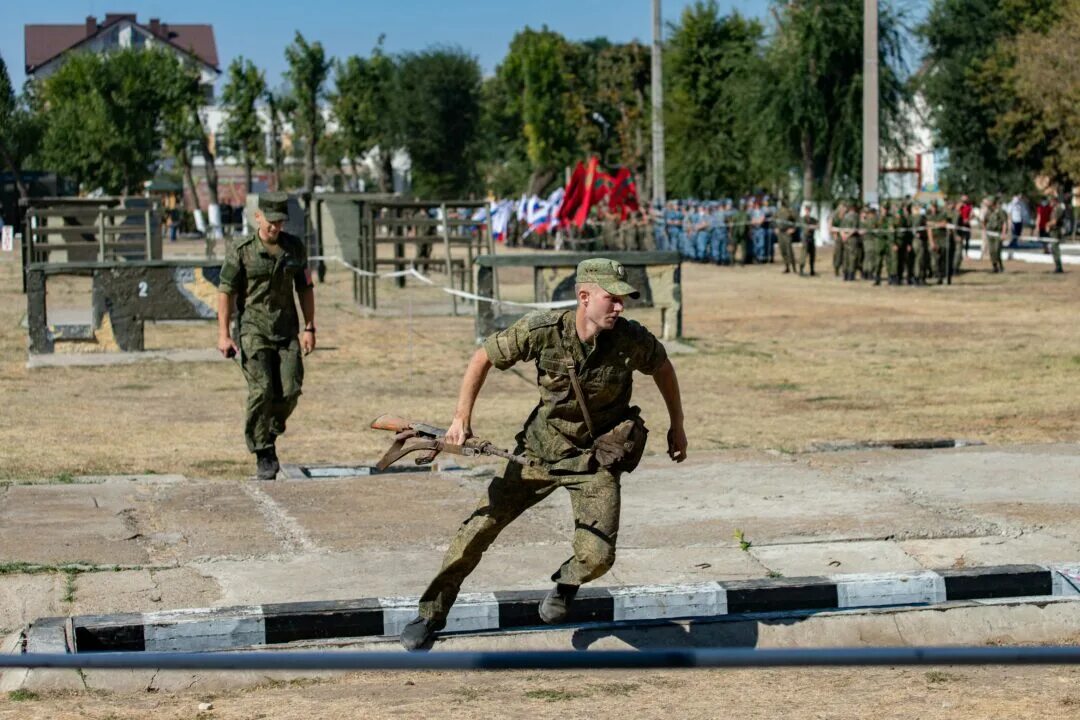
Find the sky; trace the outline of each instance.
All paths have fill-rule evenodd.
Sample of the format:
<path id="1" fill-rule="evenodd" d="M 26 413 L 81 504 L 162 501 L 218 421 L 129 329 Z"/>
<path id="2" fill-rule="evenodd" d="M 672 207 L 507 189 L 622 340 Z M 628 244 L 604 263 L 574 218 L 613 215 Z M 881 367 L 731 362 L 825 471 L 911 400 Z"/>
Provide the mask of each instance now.
<path id="1" fill-rule="evenodd" d="M 23 26 L 29 24 L 83 24 L 88 14 L 103 20 L 105 13 L 136 13 L 139 22 L 147 25 L 151 16 L 172 24 L 213 24 L 222 72 L 234 57 L 243 55 L 265 71 L 268 83 L 276 88 L 285 69 L 284 50 L 298 29 L 308 41 L 320 41 L 330 56 L 368 55 L 382 33 L 386 35 L 385 46 L 390 53 L 421 50 L 432 45 L 458 46 L 478 57 L 485 74 L 491 74 L 504 56 L 515 33 L 526 26 L 547 26 L 573 40 L 604 36 L 613 41 L 651 41 L 651 0 L 544 0 L 540 2 L 516 2 L 512 0 L 471 0 L 456 3 L 443 0 L 289 0 L 188 0 L 181 2 L 158 0 L 0 0 L 0 51 L 16 89 L 25 81 Z M 769 0 L 717 0 L 723 14 L 733 10 L 764 20 L 768 12 Z M 662 0 L 664 21 L 675 21 L 691 0 Z"/>

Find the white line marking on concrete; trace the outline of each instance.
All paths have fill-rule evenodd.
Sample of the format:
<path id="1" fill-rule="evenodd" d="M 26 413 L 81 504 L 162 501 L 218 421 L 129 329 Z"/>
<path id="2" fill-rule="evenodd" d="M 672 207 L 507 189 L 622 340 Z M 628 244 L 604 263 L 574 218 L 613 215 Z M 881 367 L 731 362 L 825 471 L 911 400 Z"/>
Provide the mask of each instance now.
<path id="1" fill-rule="evenodd" d="M 718 582 L 709 583 L 620 587 L 609 589 L 613 599 L 613 617 L 614 621 L 662 619 L 686 617 L 702 617 L 728 614 L 727 592 Z"/>
<path id="2" fill-rule="evenodd" d="M 940 603 L 946 601 L 946 591 L 944 578 L 932 570 L 913 573 L 861 574 L 834 575 L 829 578 L 837 585 L 838 608 L 871 607 L 893 605 L 922 604 Z"/>
<path id="3" fill-rule="evenodd" d="M 1055 565 L 1050 568 L 1052 577 L 1052 595 L 1060 597 L 1073 597 L 1080 596 L 1080 564 L 1069 564 L 1067 565 Z"/>
<path id="4" fill-rule="evenodd" d="M 447 616 L 445 631 L 453 632 L 478 631 L 499 628 L 499 604 L 494 593 L 461 593 Z M 389 597 L 379 599 L 383 612 L 384 635 L 398 635 L 407 623 L 418 615 L 419 597 Z"/>
<path id="5" fill-rule="evenodd" d="M 244 491 L 254 500 L 264 518 L 271 533 L 278 537 L 285 553 L 314 552 L 320 550 L 319 546 L 310 539 L 301 524 L 284 510 L 277 502 L 260 488 L 249 482 L 244 482 L 243 487 Z"/>

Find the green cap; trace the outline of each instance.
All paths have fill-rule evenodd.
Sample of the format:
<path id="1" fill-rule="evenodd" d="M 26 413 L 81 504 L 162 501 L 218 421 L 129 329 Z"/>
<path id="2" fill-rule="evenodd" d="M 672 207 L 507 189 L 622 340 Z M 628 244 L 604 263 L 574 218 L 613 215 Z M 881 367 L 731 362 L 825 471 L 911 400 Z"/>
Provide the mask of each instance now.
<path id="1" fill-rule="evenodd" d="M 576 274 L 576 284 L 594 283 L 610 294 L 635 298 L 641 297 L 639 291 L 626 282 L 627 274 L 625 267 L 621 263 L 605 258 L 591 258 L 578 264 Z"/>
<path id="2" fill-rule="evenodd" d="M 262 213 L 268 222 L 274 222 L 283 221 L 288 219 L 288 197 L 287 193 L 277 192 L 271 193 L 263 193 L 259 195 L 258 204 L 258 208 Z"/>

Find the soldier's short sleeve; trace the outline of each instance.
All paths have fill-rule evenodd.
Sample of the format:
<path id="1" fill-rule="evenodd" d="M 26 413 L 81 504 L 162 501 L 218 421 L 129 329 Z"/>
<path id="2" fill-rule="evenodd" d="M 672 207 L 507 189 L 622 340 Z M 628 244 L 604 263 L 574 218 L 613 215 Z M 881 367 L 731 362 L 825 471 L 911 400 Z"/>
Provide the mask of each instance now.
<path id="1" fill-rule="evenodd" d="M 245 288 L 244 269 L 241 259 L 238 245 L 231 242 L 226 251 L 220 274 L 218 286 L 219 292 L 234 295 Z"/>
<path id="2" fill-rule="evenodd" d="M 499 370 L 505 370 L 518 362 L 530 359 L 530 354 L 532 350 L 530 340 L 531 333 L 530 326 L 530 315 L 526 315 L 505 330 L 497 332 L 491 335 L 484 341 L 483 346 L 492 364 Z"/>
<path id="3" fill-rule="evenodd" d="M 294 276 L 294 283 L 296 291 L 299 292 L 315 287 L 310 269 L 307 250 L 302 241 L 296 240 L 297 254 L 300 261 Z"/>
<path id="4" fill-rule="evenodd" d="M 648 375 L 654 374 L 664 363 L 667 359 L 666 349 L 660 341 L 645 327 L 635 321 L 627 321 L 627 330 L 624 338 L 633 369 Z"/>

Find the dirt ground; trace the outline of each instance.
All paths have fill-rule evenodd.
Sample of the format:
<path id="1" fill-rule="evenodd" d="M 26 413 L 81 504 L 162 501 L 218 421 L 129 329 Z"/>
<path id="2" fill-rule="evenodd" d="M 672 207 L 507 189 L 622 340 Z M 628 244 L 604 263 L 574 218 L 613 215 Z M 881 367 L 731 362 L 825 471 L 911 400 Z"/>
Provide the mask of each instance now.
<path id="1" fill-rule="evenodd" d="M 1011 263 L 1005 275 L 991 275 L 979 260 L 950 287 L 892 288 L 836 281 L 826 252 L 819 265 L 829 271 L 814 279 L 782 275 L 776 265 L 736 268 L 684 264 L 684 335 L 697 352 L 674 357 L 684 395 L 690 449 L 770 448 L 788 452 L 804 449 L 814 439 L 951 436 L 992 442 L 1076 441 L 1080 433 L 1074 385 L 1080 366 L 1080 326 L 1076 322 L 1080 272 L 1052 275 L 1047 266 Z M 0 424 L 0 480 L 54 477 L 63 474 L 174 472 L 196 477 L 236 480 L 254 472 L 241 435 L 245 386 L 234 363 L 151 363 L 117 367 L 26 369 L 25 297 L 20 292 L 16 257 L 0 258 L 0 402 L 17 421 Z M 352 304 L 349 272 L 334 269 L 317 289 L 319 348 L 307 361 L 304 395 L 278 450 L 284 462 L 360 462 L 377 457 L 388 437 L 366 429 L 372 417 L 390 411 L 444 425 L 451 416 L 462 370 L 474 347 L 472 317 L 425 317 L 433 302 L 448 308 L 446 296 L 430 288 L 380 286 L 380 304 L 396 317 L 367 317 Z M 535 401 L 530 368 L 492 373 L 475 410 L 474 431 L 507 445 Z M 217 335 L 212 323 L 147 326 L 147 349 L 212 347 Z M 88 280 L 50 281 L 49 307 L 89 307 Z M 642 377 L 635 397 L 653 428 L 663 431 L 666 415 L 656 386 Z M 528 299 L 530 275 L 523 271 L 502 276 L 504 298 Z M 656 328 L 658 312 L 644 310 L 631 314 Z"/>
<path id="2" fill-rule="evenodd" d="M 833 720 L 947 718 L 960 720 L 1069 718 L 1080 716 L 1080 669 L 1060 667 L 953 667 L 802 670 L 790 669 L 726 671 L 594 672 L 357 673 L 332 681 L 280 683 L 220 694 L 166 693 L 123 694 L 49 693 L 21 700 L 0 699 L 0 719 L 49 720 L 54 718 L 198 720 L 307 720 L 311 718 L 555 718 L 580 717 L 793 719 L 822 718 Z M 212 710 L 199 711 L 201 703 L 212 703 Z"/>
<path id="3" fill-rule="evenodd" d="M 1076 382 L 1080 367 L 1080 327 L 1076 322 L 1080 274 L 1051 275 L 1047 266 L 1012 263 L 1006 275 L 990 275 L 984 262 L 971 262 L 952 287 L 892 288 L 836 281 L 827 251 L 819 265 L 829 271 L 816 279 L 782 275 L 777 265 L 742 268 L 684 265 L 685 340 L 696 352 L 673 356 L 683 389 L 691 451 L 747 448 L 799 452 L 815 440 L 944 436 L 998 443 L 1077 441 L 1080 437 Z M 634 717 L 953 718 L 1080 716 L 1080 669 L 1053 668 L 952 668 L 554 673 L 358 673 L 327 682 L 277 684 L 214 695 L 66 693 L 0 696 L 0 718 L 120 718 L 499 717 L 542 717 L 622 714 Z M 176 473 L 235 486 L 254 471 L 240 432 L 245 390 L 238 368 L 229 362 L 28 370 L 17 257 L 0 256 L 0 399 L 6 422 L 0 423 L 0 480 L 61 480 L 67 475 L 115 473 Z M 390 438 L 366 429 L 371 418 L 387 411 L 445 424 L 452 411 L 460 375 L 474 346 L 472 317 L 425 317 L 432 304 L 448 304 L 433 290 L 380 288 L 380 300 L 392 317 L 369 317 L 352 305 L 349 274 L 335 269 L 317 290 L 320 349 L 308 359 L 304 397 L 279 447 L 283 462 L 371 462 Z M 530 368 L 492 374 L 478 404 L 473 429 L 506 445 L 535 401 Z M 215 342 L 215 326 L 206 324 L 147 327 L 148 348 L 205 348 Z M 50 308 L 89 307 L 88 282 L 50 283 Z M 640 380 L 636 399 L 659 438 L 666 424 L 662 401 L 651 381 Z M 524 272 L 502 276 L 504 298 L 527 300 L 531 278 Z M 648 310 L 631 314 L 655 328 L 657 316 Z"/>

